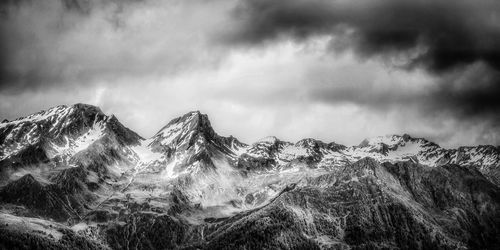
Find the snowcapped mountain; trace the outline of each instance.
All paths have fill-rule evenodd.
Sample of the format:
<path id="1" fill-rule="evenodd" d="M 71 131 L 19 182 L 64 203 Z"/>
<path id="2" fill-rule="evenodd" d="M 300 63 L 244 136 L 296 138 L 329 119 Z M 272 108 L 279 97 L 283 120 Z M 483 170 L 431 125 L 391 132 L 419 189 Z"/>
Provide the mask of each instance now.
<path id="1" fill-rule="evenodd" d="M 430 141 L 404 134 L 368 138 L 355 147 L 308 138 L 292 143 L 270 136 L 248 145 L 231 136 L 219 136 L 212 127 L 207 115 L 195 111 L 173 119 L 150 138 L 145 139 L 121 124 L 115 116 L 107 116 L 97 107 L 82 104 L 59 106 L 11 121 L 3 121 L 0 127 L 0 246 L 15 248 L 29 248 L 35 245 L 23 245 L 19 237 L 28 237 L 32 243 L 54 248 L 79 248 L 83 244 L 91 249 L 111 248 L 116 249 L 370 249 L 392 248 L 411 249 L 494 249 L 500 245 L 500 149 L 493 146 L 462 147 L 455 149 L 445 149 Z"/>
<path id="2" fill-rule="evenodd" d="M 402 136 L 397 135 L 383 136 L 365 140 L 358 147 L 350 147 L 345 153 L 355 158 L 370 157 L 382 161 L 396 162 L 400 161 L 409 160 L 425 165 L 433 167 L 449 164 L 455 164 L 477 168 L 488 178 L 493 182 L 498 185 L 500 184 L 500 168 L 500 147 L 489 146 L 476 146 L 460 147 L 456 149 L 445 149 L 434 143 L 422 138 L 414 138 L 406 134 Z"/>
<path id="3" fill-rule="evenodd" d="M 109 148 L 111 146 L 120 151 L 119 147 L 137 144 L 140 138 L 136 133 L 126 128 L 117 120 L 115 116 L 105 116 L 100 109 L 93 106 L 81 104 L 77 104 L 72 106 L 59 106 L 11 121 L 4 122 L 0 124 L 0 160 L 3 161 L 9 160 L 19 165 L 32 163 L 30 157 L 39 157 L 39 160 L 45 161 L 53 159 L 57 162 L 63 162 L 67 163 L 90 150 L 98 148 L 98 144 L 104 145 Z M 126 152 L 117 152 L 117 154 L 122 153 Z"/>
<path id="4" fill-rule="evenodd" d="M 142 168 L 149 171 L 160 171 L 164 173 L 167 171 L 169 176 L 177 176 L 198 173 L 202 174 L 215 169 L 214 159 L 229 161 L 233 161 L 238 154 L 238 150 L 247 146 L 233 137 L 224 137 L 217 135 L 211 126 L 207 116 L 197 111 L 186 114 L 171 121 L 159 131 L 151 138 L 142 141 L 142 146 L 135 149 L 139 156 L 146 156 L 147 160 L 143 160 Z"/>
<path id="5" fill-rule="evenodd" d="M 0 179 L 9 183 L 3 191 L 4 199 L 8 201 L 15 200 L 28 207 L 38 211 L 40 204 L 49 203 L 60 209 L 45 209 L 44 212 L 57 214 L 57 219 L 67 219 L 74 216 L 81 217 L 79 214 L 86 210 L 86 205 L 99 199 L 98 195 L 104 195 L 109 187 L 108 182 L 117 181 L 120 175 L 136 165 L 137 157 L 132 150 L 133 146 L 140 143 L 141 137 L 121 124 L 115 116 L 107 116 L 97 107 L 81 104 L 70 106 L 59 106 L 11 121 L 0 123 Z M 31 202 L 33 196 L 43 200 L 36 203 Z M 6 195 L 14 193 L 19 195 Z"/>

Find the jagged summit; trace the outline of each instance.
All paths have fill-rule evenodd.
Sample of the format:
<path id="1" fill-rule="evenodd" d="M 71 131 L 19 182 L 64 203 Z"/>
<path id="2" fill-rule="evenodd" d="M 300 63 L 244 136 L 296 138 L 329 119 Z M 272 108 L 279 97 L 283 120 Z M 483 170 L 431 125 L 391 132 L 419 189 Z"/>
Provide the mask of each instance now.
<path id="1" fill-rule="evenodd" d="M 432 144 L 436 146 L 440 146 L 439 145 L 424 138 L 414 137 L 406 133 L 402 135 L 394 134 L 369 138 L 364 139 L 358 146 L 359 147 L 364 147 L 372 145 L 380 144 L 384 144 L 390 147 L 400 144 L 403 144 L 409 142 L 419 142 L 425 144 Z"/>
<path id="2" fill-rule="evenodd" d="M 192 111 L 172 120 L 150 139 L 148 146 L 154 151 L 165 156 L 158 160 L 157 164 L 167 163 L 174 166 L 171 173 L 190 173 L 199 171 L 201 169 L 215 169 L 213 159 L 221 159 L 232 160 L 235 156 L 239 155 L 238 151 L 247 146 L 233 137 L 226 137 L 218 135 L 212 127 L 207 115 L 203 114 L 199 111 Z M 188 168 L 195 165 L 196 167 Z"/>
<path id="3" fill-rule="evenodd" d="M 172 120 L 152 137 L 151 140 L 150 146 L 154 148 L 165 147 L 177 150 L 179 149 L 186 150 L 194 147 L 199 150 L 205 148 L 210 145 L 225 153 L 236 154 L 231 150 L 238 150 L 246 146 L 246 145 L 233 136 L 226 137 L 218 135 L 212 127 L 207 114 L 203 114 L 199 111 L 192 111 Z"/>
<path id="4" fill-rule="evenodd" d="M 217 135 L 211 126 L 210 122 L 207 115 L 203 114 L 199 111 L 193 111 L 174 119 L 173 119 L 165 126 L 153 136 L 152 146 L 169 146 L 172 148 L 176 148 L 184 144 L 188 147 L 192 146 L 197 140 L 211 141 L 216 140 Z"/>

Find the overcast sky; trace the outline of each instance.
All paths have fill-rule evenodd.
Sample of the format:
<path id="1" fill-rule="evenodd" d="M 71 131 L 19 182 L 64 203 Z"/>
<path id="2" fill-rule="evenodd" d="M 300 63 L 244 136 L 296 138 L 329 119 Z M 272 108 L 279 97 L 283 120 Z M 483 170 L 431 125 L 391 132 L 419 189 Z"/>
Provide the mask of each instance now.
<path id="1" fill-rule="evenodd" d="M 121 122 L 145 137 L 151 136 L 171 119 L 191 110 L 198 110 L 209 115 L 213 126 L 220 135 L 232 135 L 248 143 L 271 134 L 288 141 L 309 137 L 351 145 L 357 144 L 365 138 L 379 135 L 408 133 L 417 137 L 425 137 L 445 147 L 455 147 L 461 145 L 500 144 L 500 0 L 307 0 L 270 1 L 266 0 L 157 0 L 98 1 L 84 0 L 12 0 L 0 2 L 0 118 L 12 119 L 60 104 L 88 103 L 99 106 L 106 114 L 115 114 Z"/>

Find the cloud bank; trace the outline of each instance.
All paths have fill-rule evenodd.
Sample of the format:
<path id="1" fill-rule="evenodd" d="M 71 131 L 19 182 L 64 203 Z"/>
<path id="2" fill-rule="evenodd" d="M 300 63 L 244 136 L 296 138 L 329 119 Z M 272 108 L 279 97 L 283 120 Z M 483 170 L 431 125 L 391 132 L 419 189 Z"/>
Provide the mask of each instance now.
<path id="1" fill-rule="evenodd" d="M 437 87 L 426 96 L 414 96 L 425 103 L 434 103 L 429 109 L 447 109 L 458 114 L 475 116 L 479 113 L 488 116 L 494 115 L 500 109 L 500 79 L 499 75 L 500 65 L 500 2 L 492 0 L 469 1 L 465 0 L 441 0 L 437 1 L 425 0 L 357 0 L 353 1 L 341 0 L 334 1 L 324 0 L 307 1 L 303 0 L 279 1 L 250 0 L 241 2 L 233 13 L 239 27 L 225 36 L 226 42 L 254 46 L 282 39 L 293 39 L 301 41 L 317 35 L 332 35 L 331 46 L 332 50 L 337 51 L 351 50 L 361 58 L 379 58 L 392 66 L 410 70 L 417 68 L 425 69 L 430 74 L 441 77 L 436 82 Z M 321 91 L 321 97 L 330 95 L 332 101 L 353 93 L 325 93 Z M 376 102 L 395 99 L 382 95 L 372 100 L 363 98 L 358 102 Z"/>

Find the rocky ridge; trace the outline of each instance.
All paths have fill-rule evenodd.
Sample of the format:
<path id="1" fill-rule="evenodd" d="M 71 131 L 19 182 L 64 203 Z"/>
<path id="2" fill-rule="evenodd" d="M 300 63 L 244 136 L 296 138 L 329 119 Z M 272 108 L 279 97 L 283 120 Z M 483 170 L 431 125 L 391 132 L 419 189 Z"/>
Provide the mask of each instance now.
<path id="1" fill-rule="evenodd" d="M 101 249 L 383 249 L 496 249 L 500 244 L 500 190 L 499 186 L 500 152 L 496 146 L 480 146 L 445 149 L 428 140 L 407 135 L 391 135 L 368 139 L 356 146 L 345 146 L 333 142 L 327 143 L 310 138 L 291 143 L 270 136 L 249 145 L 234 138 L 218 135 L 212 127 L 207 115 L 194 111 L 174 119 L 150 138 L 144 139 L 121 124 L 115 116 L 107 116 L 97 107 L 81 104 L 71 106 L 60 106 L 15 120 L 1 122 L 0 128 L 0 247 L 28 249 L 40 245 L 56 248 Z"/>

